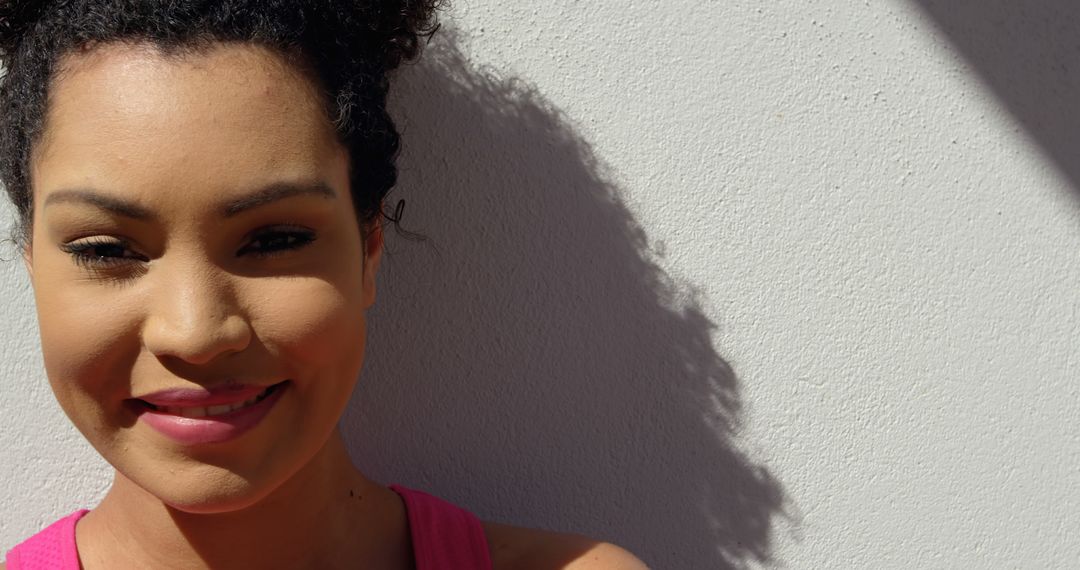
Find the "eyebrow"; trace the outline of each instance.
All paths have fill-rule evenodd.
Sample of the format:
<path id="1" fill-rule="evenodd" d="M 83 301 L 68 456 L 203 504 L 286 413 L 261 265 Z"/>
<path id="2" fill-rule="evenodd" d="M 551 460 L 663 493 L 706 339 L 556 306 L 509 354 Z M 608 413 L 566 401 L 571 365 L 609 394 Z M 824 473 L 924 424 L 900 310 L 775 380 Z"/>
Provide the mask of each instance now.
<path id="1" fill-rule="evenodd" d="M 246 195 L 225 202 L 220 208 L 221 216 L 227 218 L 234 217 L 246 211 L 294 196 L 315 196 L 334 200 L 337 196 L 331 187 L 323 182 L 305 183 L 278 182 L 270 184 Z M 50 193 L 43 206 L 59 203 L 81 203 L 90 205 L 117 215 L 138 220 L 153 220 L 157 217 L 148 209 L 133 202 L 101 193 L 91 189 L 65 189 Z"/>
<path id="2" fill-rule="evenodd" d="M 139 220 L 149 220 L 154 218 L 153 214 L 145 208 L 131 202 L 86 189 L 67 189 L 57 191 L 50 194 L 44 203 L 44 207 L 59 203 L 82 203 L 91 205 L 118 215 Z"/>
<path id="3" fill-rule="evenodd" d="M 273 183 L 247 195 L 228 201 L 222 208 L 223 217 L 233 217 L 243 212 L 280 200 L 296 196 L 314 196 L 333 200 L 338 196 L 330 186 L 322 182 L 312 183 Z"/>

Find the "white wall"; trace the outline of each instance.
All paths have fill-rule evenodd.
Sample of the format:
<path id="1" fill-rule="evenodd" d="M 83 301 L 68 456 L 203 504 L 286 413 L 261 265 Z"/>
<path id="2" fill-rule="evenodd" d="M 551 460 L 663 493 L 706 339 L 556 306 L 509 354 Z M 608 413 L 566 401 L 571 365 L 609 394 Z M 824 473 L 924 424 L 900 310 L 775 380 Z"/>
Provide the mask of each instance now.
<path id="1" fill-rule="evenodd" d="M 406 135 L 400 196 L 408 199 L 406 226 L 428 236 L 428 242 L 393 241 L 372 323 L 370 359 L 344 427 L 358 462 L 371 476 L 429 489 L 493 519 L 589 533 L 622 543 L 657 568 L 789 567 L 794 568 L 1066 568 L 1080 560 L 1080 407 L 1075 350 L 1080 333 L 1080 107 L 1080 78 L 1076 62 L 1080 8 L 1065 0 L 1010 3 L 1005 0 L 746 1 L 510 2 L 455 0 L 450 29 L 425 63 L 404 72 L 395 105 Z M 44 384 L 25 275 L 15 262 L 0 265 L 4 324 L 0 365 L 0 482 L 0 549 L 103 493 L 108 472 L 63 418 Z"/>

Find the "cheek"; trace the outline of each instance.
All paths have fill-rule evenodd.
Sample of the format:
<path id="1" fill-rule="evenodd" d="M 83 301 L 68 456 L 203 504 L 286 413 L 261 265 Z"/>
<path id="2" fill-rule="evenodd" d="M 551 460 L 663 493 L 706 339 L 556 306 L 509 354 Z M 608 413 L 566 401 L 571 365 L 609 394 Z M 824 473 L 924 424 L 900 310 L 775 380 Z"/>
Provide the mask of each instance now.
<path id="1" fill-rule="evenodd" d="M 82 383 L 100 384 L 94 388 L 105 388 L 111 375 L 99 375 L 92 372 L 114 370 L 119 366 L 129 366 L 139 354 L 137 302 L 100 287 L 51 287 L 44 284 L 35 286 L 35 292 L 44 361 L 51 380 L 57 384 Z"/>
<path id="2" fill-rule="evenodd" d="M 320 279 L 305 279 L 284 286 L 270 296 L 264 296 L 260 307 L 254 308 L 250 314 L 258 316 L 252 320 L 253 329 L 262 342 L 272 351 L 280 352 L 289 366 L 289 377 L 298 378 L 326 374 L 340 375 L 342 380 L 352 381 L 359 372 L 362 362 L 365 337 L 365 322 L 359 281 L 347 280 L 350 286 L 344 287 Z"/>
<path id="3" fill-rule="evenodd" d="M 138 315 L 134 313 L 139 302 L 127 298 L 116 289 L 74 285 L 61 287 L 49 286 L 48 276 L 36 271 L 35 276 L 44 278 L 34 284 L 44 364 L 51 387 L 62 408 L 80 430 L 90 437 L 90 432 L 116 423 L 123 416 L 117 413 L 124 399 L 130 395 L 130 372 L 140 352 L 137 327 Z"/>

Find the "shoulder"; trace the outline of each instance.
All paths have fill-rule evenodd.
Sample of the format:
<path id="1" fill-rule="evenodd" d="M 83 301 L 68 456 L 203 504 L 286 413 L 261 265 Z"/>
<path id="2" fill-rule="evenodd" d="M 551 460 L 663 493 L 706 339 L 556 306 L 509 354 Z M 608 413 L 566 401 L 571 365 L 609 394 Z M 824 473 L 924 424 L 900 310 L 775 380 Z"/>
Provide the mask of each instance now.
<path id="1" fill-rule="evenodd" d="M 632 554 L 618 546 L 578 535 L 559 533 L 500 524 L 484 522 L 483 526 L 489 544 L 494 570 L 647 570 L 646 565 Z"/>

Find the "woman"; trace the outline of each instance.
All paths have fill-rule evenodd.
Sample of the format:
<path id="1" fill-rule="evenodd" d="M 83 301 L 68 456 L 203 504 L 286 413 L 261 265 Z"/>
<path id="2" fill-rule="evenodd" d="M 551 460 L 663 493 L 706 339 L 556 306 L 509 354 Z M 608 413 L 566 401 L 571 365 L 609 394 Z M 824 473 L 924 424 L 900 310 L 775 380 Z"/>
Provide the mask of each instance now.
<path id="1" fill-rule="evenodd" d="M 384 197 L 394 183 L 398 136 L 385 108 L 389 72 L 418 55 L 421 40 L 435 30 L 434 1 L 58 0 L 50 2 L 4 2 L 0 16 L 0 49 L 7 72 L 0 94 L 5 110 L 0 125 L 0 174 L 20 216 L 17 234 L 35 292 L 46 372 L 63 411 L 116 471 L 113 484 L 98 507 L 65 518 L 9 552 L 7 568 L 455 568 L 641 568 L 642 564 L 622 549 L 581 537 L 480 522 L 466 511 L 417 491 L 374 483 L 353 467 L 336 426 L 364 362 L 365 310 L 373 305 L 382 246 Z"/>

